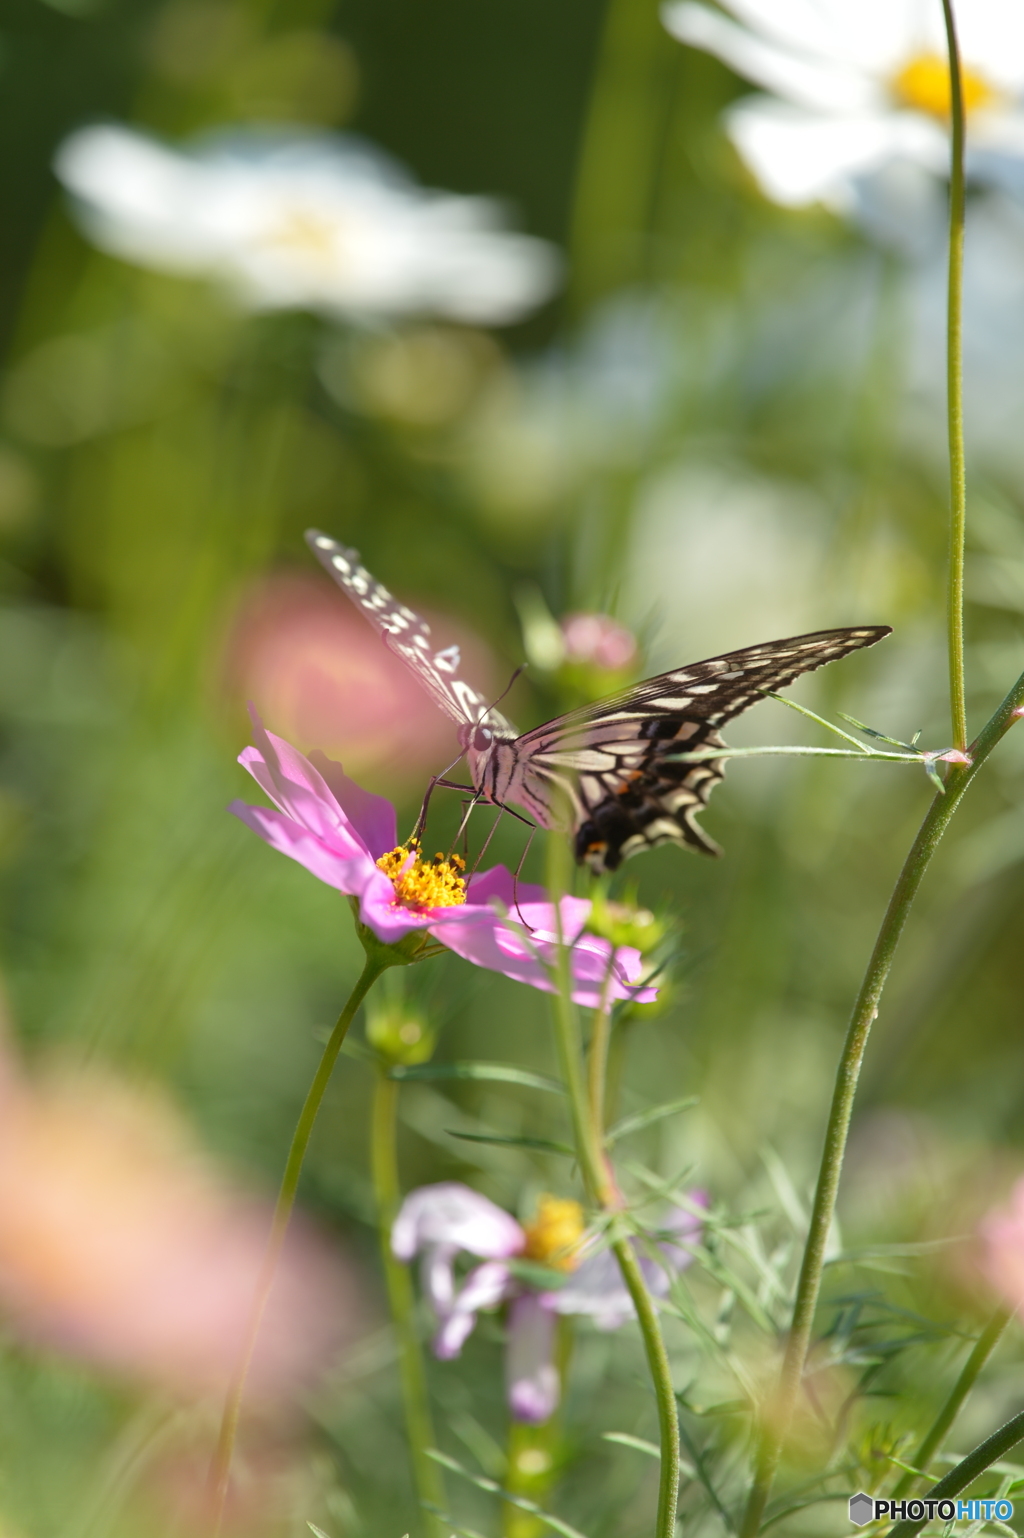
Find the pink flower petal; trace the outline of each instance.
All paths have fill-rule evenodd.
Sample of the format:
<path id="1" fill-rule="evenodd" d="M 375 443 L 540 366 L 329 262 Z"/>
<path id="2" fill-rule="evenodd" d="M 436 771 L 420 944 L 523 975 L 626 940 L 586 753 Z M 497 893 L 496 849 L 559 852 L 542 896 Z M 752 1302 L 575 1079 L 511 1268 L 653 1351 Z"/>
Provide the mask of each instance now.
<path id="1" fill-rule="evenodd" d="M 227 809 L 273 848 L 298 862 L 320 880 L 348 895 L 360 895 L 367 882 L 368 876 L 374 869 L 366 854 L 346 857 L 326 846 L 320 839 L 283 813 L 272 809 L 234 801 Z M 385 882 L 392 897 L 394 888 L 381 871 L 375 873 Z"/>
<path id="2" fill-rule="evenodd" d="M 524 1232 L 514 1218 L 487 1198 L 459 1182 L 443 1182 L 418 1188 L 406 1197 L 392 1227 L 392 1249 L 398 1259 L 408 1261 L 426 1246 L 438 1244 L 454 1245 L 480 1257 L 502 1259 L 520 1253 L 526 1242 Z"/>
<path id="3" fill-rule="evenodd" d="M 475 1326 L 477 1311 L 496 1307 L 508 1297 L 511 1280 L 507 1265 L 499 1261 L 491 1260 L 486 1262 L 469 1273 L 461 1290 L 455 1297 L 450 1314 L 444 1320 L 434 1342 L 434 1353 L 440 1359 L 447 1360 L 458 1355 L 462 1345 Z"/>
<path id="4" fill-rule="evenodd" d="M 558 1406 L 561 1389 L 558 1371 L 554 1362 L 554 1350 L 556 1318 L 537 1294 L 526 1293 L 515 1299 L 510 1309 L 506 1372 L 509 1406 L 515 1419 L 537 1425 L 548 1420 Z"/>
<path id="5" fill-rule="evenodd" d="M 375 860 L 397 846 L 397 830 L 395 809 L 387 799 L 365 790 L 345 774 L 341 765 L 317 750 L 310 754 L 309 759 L 328 787 L 351 825 Z"/>

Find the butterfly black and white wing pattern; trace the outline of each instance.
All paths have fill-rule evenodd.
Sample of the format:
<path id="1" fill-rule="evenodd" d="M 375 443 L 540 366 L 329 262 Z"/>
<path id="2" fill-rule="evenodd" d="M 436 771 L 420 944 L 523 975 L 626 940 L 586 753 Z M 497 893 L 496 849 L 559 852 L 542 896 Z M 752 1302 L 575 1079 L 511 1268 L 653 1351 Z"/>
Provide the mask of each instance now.
<path id="1" fill-rule="evenodd" d="M 396 600 L 360 566 L 358 554 L 313 530 L 306 535 L 314 554 L 458 725 L 475 791 L 483 801 L 521 807 L 543 828 L 566 826 L 573 835 L 577 860 L 598 873 L 615 869 L 632 854 L 671 842 L 714 856 L 721 851 L 695 820 L 724 774 L 724 759 L 678 762 L 678 756 L 725 748 L 719 729 L 756 702 L 802 675 L 883 639 L 892 627 L 868 626 L 828 630 L 772 641 L 701 661 L 648 679 L 618 694 L 558 718 L 521 735 L 474 690 L 456 677 L 458 649 L 433 653 L 427 623 Z"/>
<path id="2" fill-rule="evenodd" d="M 306 532 L 306 542 L 323 567 L 382 636 L 387 645 L 413 671 L 441 709 L 462 727 L 476 727 L 485 716 L 492 729 L 514 739 L 516 733 L 509 723 L 489 706 L 481 695 L 457 676 L 461 658 L 458 646 L 434 651 L 429 623 L 399 601 L 362 566 L 358 551 L 341 545 L 316 529 Z"/>
<path id="3" fill-rule="evenodd" d="M 568 806 L 577 859 L 597 872 L 612 870 L 634 853 L 672 841 L 713 856 L 721 851 L 695 819 L 726 770 L 723 758 L 680 763 L 675 756 L 725 748 L 720 728 L 764 697 L 801 675 L 885 638 L 891 627 L 867 626 L 823 631 L 772 641 L 701 661 L 646 680 L 621 693 L 550 722 L 493 751 L 504 771 L 495 777 L 491 798 L 520 804 L 545 826 L 552 825 L 551 808 Z"/>

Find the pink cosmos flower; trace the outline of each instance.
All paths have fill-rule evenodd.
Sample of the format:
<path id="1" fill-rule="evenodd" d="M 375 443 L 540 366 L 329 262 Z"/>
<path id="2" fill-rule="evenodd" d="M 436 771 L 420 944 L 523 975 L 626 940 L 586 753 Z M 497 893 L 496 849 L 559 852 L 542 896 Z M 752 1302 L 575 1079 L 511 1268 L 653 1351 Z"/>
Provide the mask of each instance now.
<path id="1" fill-rule="evenodd" d="M 190 1396 L 223 1391 L 237 1358 L 256 1281 L 265 1254 L 268 1213 L 230 1187 L 209 1164 L 164 1098 L 98 1074 L 26 1081 L 6 1059 L 0 1062 L 0 1311 L 22 1336 L 118 1373 Z M 352 1270 L 310 1233 L 296 1227 L 288 1237 L 250 1373 L 250 1389 L 266 1404 L 278 1403 L 319 1376 L 334 1347 L 353 1335 L 362 1311 Z"/>
<path id="2" fill-rule="evenodd" d="M 247 588 L 231 620 L 224 655 L 225 684 L 233 700 L 253 700 L 262 714 L 291 742 L 318 746 L 343 761 L 356 776 L 378 775 L 390 789 L 423 781 L 431 765 L 452 755 L 452 726 L 409 671 L 350 604 L 337 603 L 337 592 L 314 576 L 281 571 Z M 444 623 L 467 662 L 470 675 L 484 680 L 484 692 L 497 695 L 491 660 L 479 638 L 446 617 Z"/>
<path id="3" fill-rule="evenodd" d="M 560 1379 L 553 1359 L 558 1314 L 587 1315 L 602 1330 L 614 1330 L 636 1315 L 613 1254 L 586 1235 L 578 1203 L 542 1197 L 535 1222 L 524 1226 L 488 1199 L 457 1181 L 419 1187 L 407 1196 L 392 1227 L 392 1250 L 405 1263 L 422 1253 L 423 1285 L 439 1324 L 433 1350 L 441 1360 L 456 1357 L 475 1325 L 477 1312 L 508 1303 L 507 1395 L 514 1418 L 538 1424 L 551 1417 L 560 1400 Z M 675 1237 L 658 1245 L 667 1263 L 664 1267 L 643 1254 L 639 1260 L 649 1289 L 658 1296 L 668 1293 L 670 1269 L 680 1272 L 689 1265 L 703 1226 L 698 1216 L 677 1207 L 664 1227 Z M 452 1262 L 460 1250 L 482 1259 L 457 1288 Z M 707 1206 L 706 1193 L 691 1193 L 695 1206 Z M 534 1262 L 532 1277 L 529 1267 L 516 1268 L 516 1260 Z M 561 1274 L 561 1285 L 551 1285 Z"/>
<path id="4" fill-rule="evenodd" d="M 338 765 L 317 751 L 308 758 L 264 727 L 252 711 L 257 746 L 246 748 L 238 759 L 273 802 L 276 810 L 235 801 L 229 809 L 272 847 L 300 863 L 321 881 L 358 900 L 360 920 L 385 944 L 394 944 L 420 930 L 469 961 L 546 991 L 555 991 L 553 976 L 558 940 L 556 910 L 542 887 L 520 883 L 501 865 L 463 881 L 452 862 L 431 865 L 408 848 L 397 847 L 396 813 L 390 802 L 357 786 Z M 575 1001 L 596 1008 L 606 997 L 649 1002 L 658 990 L 639 985 L 643 960 L 638 950 L 583 932 L 592 907 L 589 901 L 565 895 L 560 902 L 561 932 L 570 949 Z"/>
<path id="5" fill-rule="evenodd" d="M 1019 1310 L 1024 1308 L 1024 1179 L 1020 1179 L 1013 1188 L 1007 1206 L 988 1215 L 980 1225 L 979 1231 L 983 1246 L 981 1264 L 983 1272 L 996 1291 L 1003 1296 L 1011 1308 Z"/>

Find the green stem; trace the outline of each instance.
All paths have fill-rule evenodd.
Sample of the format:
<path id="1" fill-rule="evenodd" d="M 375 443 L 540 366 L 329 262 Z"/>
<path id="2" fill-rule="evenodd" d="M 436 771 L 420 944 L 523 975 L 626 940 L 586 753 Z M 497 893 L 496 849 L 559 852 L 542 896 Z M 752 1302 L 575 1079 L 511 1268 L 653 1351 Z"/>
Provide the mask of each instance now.
<path id="1" fill-rule="evenodd" d="M 964 117 L 961 69 L 952 0 L 943 0 L 951 90 L 951 153 L 947 341 L 947 401 L 950 485 L 950 544 L 948 594 L 948 638 L 951 716 L 954 746 L 964 750 L 967 740 L 965 700 L 963 623 L 966 490 L 963 408 L 962 316 L 963 259 L 965 214 L 964 142 Z"/>
<path id="2" fill-rule="evenodd" d="M 950 1394 L 916 1452 L 909 1460 L 916 1472 L 906 1471 L 894 1489 L 892 1499 L 903 1498 L 915 1485 L 919 1476 L 927 1473 L 928 1466 L 939 1449 L 984 1365 L 1001 1337 L 1012 1315 L 1012 1311 L 999 1308 L 976 1342 Z"/>
<path id="3" fill-rule="evenodd" d="M 419 1501 L 427 1510 L 448 1508 L 440 1466 L 427 1456 L 427 1450 L 436 1446 L 429 1404 L 425 1366 L 415 1320 L 415 1301 L 409 1269 L 394 1258 L 391 1247 L 391 1230 L 401 1199 L 397 1157 L 397 1108 L 399 1083 L 380 1071 L 377 1077 L 372 1107 L 371 1154 L 372 1176 L 378 1219 L 380 1247 L 392 1319 L 398 1341 L 398 1355 L 406 1425 L 412 1456 L 413 1474 Z M 447 1531 L 436 1516 L 428 1516 L 429 1530 L 438 1535 Z"/>
<path id="4" fill-rule="evenodd" d="M 1024 1412 L 1021 1412 L 1001 1427 L 969 1454 L 928 1492 L 928 1499 L 935 1501 L 954 1498 L 963 1491 L 991 1465 L 1001 1458 L 1024 1438 Z M 926 1525 L 929 1518 L 900 1520 L 891 1530 L 888 1538 L 914 1538 Z"/>
<path id="5" fill-rule="evenodd" d="M 853 1011 L 839 1063 L 808 1234 L 778 1387 L 759 1437 L 755 1474 L 738 1538 L 757 1538 L 799 1392 L 809 1347 L 824 1263 L 826 1242 L 832 1220 L 854 1098 L 868 1037 L 907 917 L 934 852 L 974 776 L 1024 706 L 1024 675 L 1021 676 L 970 748 L 966 765 L 951 765 L 944 792 L 934 796 L 898 878 L 875 943 Z"/>
<path id="6" fill-rule="evenodd" d="M 571 1110 L 578 1159 L 588 1195 L 607 1213 L 615 1214 L 622 1204 L 605 1156 L 599 1126 L 591 1117 L 582 1067 L 582 1043 L 578 1013 L 572 997 L 571 948 L 563 942 L 559 901 L 568 884 L 568 852 L 564 840 L 554 833 L 549 838 L 548 874 L 550 893 L 555 906 L 558 941 L 556 969 L 555 1021 L 557 1050 Z M 660 1476 L 656 1538 L 674 1538 L 680 1469 L 680 1443 L 677 1408 L 659 1315 L 649 1293 L 633 1246 L 627 1237 L 617 1237 L 611 1242 L 626 1286 L 634 1303 L 656 1396 L 660 1435 Z"/>
<path id="7" fill-rule="evenodd" d="M 661 1437 L 661 1471 L 656 1528 L 657 1538 L 674 1538 L 680 1475 L 680 1441 L 677 1406 L 669 1362 L 657 1310 L 646 1285 L 635 1249 L 628 1239 L 622 1237 L 612 1244 L 622 1276 L 636 1309 L 656 1396 Z"/>
<path id="8" fill-rule="evenodd" d="M 613 972 L 610 961 L 600 1003 L 594 1014 L 587 1063 L 587 1075 L 590 1125 L 601 1156 L 602 1165 L 606 1167 L 605 1140 L 608 1062 L 612 1030 L 611 996 L 613 980 Z"/>
<path id="9" fill-rule="evenodd" d="M 374 982 L 389 963 L 378 956 L 368 955 L 362 972 L 330 1036 L 302 1108 L 291 1143 L 273 1216 L 267 1247 L 256 1284 L 241 1352 L 226 1395 L 216 1449 L 212 1461 L 208 1480 L 212 1538 L 217 1538 L 222 1524 L 229 1485 L 230 1470 L 246 1382 L 256 1342 L 294 1206 L 300 1174 L 318 1112 L 346 1033 L 359 1007 Z"/>

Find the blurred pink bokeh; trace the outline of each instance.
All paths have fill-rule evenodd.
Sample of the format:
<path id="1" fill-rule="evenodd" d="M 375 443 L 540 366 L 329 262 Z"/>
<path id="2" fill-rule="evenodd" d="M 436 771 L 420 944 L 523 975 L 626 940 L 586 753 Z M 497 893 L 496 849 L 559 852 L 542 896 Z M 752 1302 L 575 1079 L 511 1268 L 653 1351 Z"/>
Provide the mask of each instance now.
<path id="1" fill-rule="evenodd" d="M 606 614 L 577 612 L 566 615 L 561 622 L 566 662 L 586 665 L 614 672 L 629 668 L 638 659 L 638 646 L 635 638 L 627 628 Z"/>
<path id="2" fill-rule="evenodd" d="M 226 673 L 229 692 L 241 706 L 252 700 L 268 727 L 306 751 L 316 747 L 342 762 L 349 776 L 375 778 L 375 788 L 400 789 L 444 768 L 458 751 L 455 727 L 411 673 L 340 592 L 316 575 L 280 574 L 256 584 L 242 597 L 227 642 Z M 462 651 L 461 675 L 483 692 L 496 694 L 494 664 L 481 641 L 448 617 L 429 616 L 439 648 L 456 642 Z"/>
<path id="3" fill-rule="evenodd" d="M 1024 1308 L 1024 1177 L 1016 1182 L 1005 1205 L 989 1214 L 979 1226 L 981 1245 L 980 1266 L 989 1283 L 1013 1310 Z"/>
<path id="4" fill-rule="evenodd" d="M 211 1166 L 164 1097 L 95 1074 L 23 1082 L 7 1064 L 0 1078 L 0 1309 L 14 1328 L 37 1343 L 188 1396 L 222 1390 L 236 1359 L 269 1229 L 269 1208 L 240 1197 Z M 280 1406 L 323 1371 L 337 1351 L 361 1327 L 358 1288 L 352 1269 L 321 1238 L 296 1227 L 289 1236 L 257 1344 L 249 1384 L 251 1396 Z"/>

